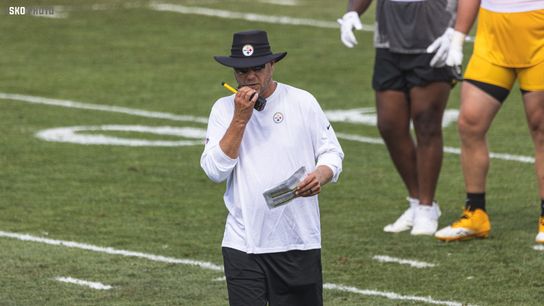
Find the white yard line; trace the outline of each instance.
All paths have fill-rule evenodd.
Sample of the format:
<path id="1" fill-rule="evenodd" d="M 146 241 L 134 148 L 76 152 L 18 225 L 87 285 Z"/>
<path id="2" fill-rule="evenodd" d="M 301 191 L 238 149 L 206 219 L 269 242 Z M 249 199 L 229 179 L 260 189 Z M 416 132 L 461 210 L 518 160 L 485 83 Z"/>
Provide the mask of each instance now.
<path id="1" fill-rule="evenodd" d="M 93 282 L 74 278 L 70 277 L 56 277 L 55 280 L 62 282 L 74 284 L 87 287 L 98 290 L 107 290 L 112 289 L 112 286 L 103 284 L 99 282 Z"/>
<path id="2" fill-rule="evenodd" d="M 70 241 L 58 240 L 44 238 L 23 234 L 0 231 L 0 237 L 11 238 L 23 241 L 27 241 L 66 247 L 79 249 L 101 253 L 146 259 L 148 260 L 172 264 L 181 264 L 199 267 L 203 269 L 217 271 L 223 271 L 223 267 L 212 263 L 190 259 L 181 259 L 131 251 L 116 249 L 109 247 L 102 247 L 89 244 Z"/>
<path id="3" fill-rule="evenodd" d="M 425 303 L 439 305 L 457 306 L 470 305 L 469 304 L 453 301 L 444 301 L 432 299 L 431 297 L 423 297 L 407 295 L 402 295 L 392 292 L 386 292 L 374 290 L 359 289 L 359 288 L 349 286 L 327 283 L 323 284 L 324 289 L 338 290 L 340 291 L 353 293 L 368 296 L 374 296 L 383 297 L 391 300 L 410 301 L 420 302 Z"/>
<path id="4" fill-rule="evenodd" d="M 305 18 L 297 18 L 286 16 L 264 15 L 263 14 L 247 13 L 194 6 L 187 6 L 176 4 L 157 2 L 151 2 L 149 6 L 152 10 L 159 11 L 172 12 L 184 14 L 189 14 L 230 19 L 236 19 L 257 22 L 301 26 L 299 25 L 322 28 L 328 28 L 339 29 L 339 24 L 334 21 L 329 21 Z M 296 1 L 290 0 L 262 0 L 259 2 L 281 5 L 289 5 L 294 6 L 299 4 Z M 362 24 L 362 28 L 361 31 L 374 32 L 375 28 L 375 25 Z M 465 40 L 469 42 L 474 42 L 474 37 L 467 35 Z"/>
<path id="5" fill-rule="evenodd" d="M 396 263 L 406 265 L 408 265 L 415 268 L 429 268 L 437 266 L 434 264 L 420 261 L 414 260 L 405 259 L 392 257 L 384 255 L 374 255 L 373 259 L 380 262 L 389 263 Z"/>
<path id="6" fill-rule="evenodd" d="M 46 141 L 55 142 L 64 142 L 75 143 L 85 145 L 106 145 L 129 146 L 154 146 L 167 147 L 190 146 L 202 144 L 206 134 L 206 130 L 198 128 L 186 127 L 154 126 L 128 125 L 103 125 L 101 126 L 78 126 L 54 128 L 39 131 L 35 135 L 36 137 Z M 104 135 L 84 134 L 89 131 L 117 131 L 136 132 L 161 135 L 177 136 L 181 138 L 190 138 L 173 141 L 137 139 L 133 138 L 129 139 Z"/>
<path id="7" fill-rule="evenodd" d="M 16 94 L 0 93 L 0 99 L 47 105 L 58 106 L 62 107 L 112 112 L 120 113 L 137 116 L 144 117 L 162 119 L 177 121 L 186 121 L 207 124 L 207 118 L 187 115 L 179 115 L 167 113 L 142 110 L 130 108 L 106 105 L 92 104 L 69 100 L 54 99 L 41 97 Z M 337 132 L 336 134 L 338 138 L 357 142 L 384 145 L 382 138 L 377 138 Z M 534 163 L 534 158 L 529 156 L 516 155 L 505 153 L 498 153 L 490 152 L 490 157 L 495 159 L 525 163 Z M 460 149 L 452 147 L 444 147 L 444 152 L 460 155 Z"/>
<path id="8" fill-rule="evenodd" d="M 174 264 L 182 264 L 194 266 L 208 270 L 223 272 L 223 267 L 209 262 L 205 262 L 192 259 L 181 259 L 125 250 L 121 250 L 108 247 L 103 247 L 71 241 L 58 240 L 38 237 L 30 235 L 10 232 L 0 231 L 0 237 L 16 239 L 23 241 L 41 243 L 49 245 L 59 246 L 79 249 L 101 253 L 139 258 L 159 262 Z M 401 295 L 396 293 L 362 289 L 358 288 L 330 283 L 326 283 L 323 288 L 327 289 L 359 294 L 363 295 L 383 297 L 387 299 L 422 302 L 431 304 L 456 306 L 467 305 L 460 302 L 435 300 L 430 297 L 423 297 L 407 295 Z M 224 281 L 223 276 L 212 280 L 215 281 Z M 77 280 L 80 284 L 87 281 Z M 72 278 L 65 278 L 65 281 Z"/>
<path id="9" fill-rule="evenodd" d="M 322 28 L 333 28 L 338 29 L 340 25 L 335 21 L 327 21 L 303 18 L 295 18 L 287 16 L 280 16 L 268 15 L 230 11 L 203 7 L 189 6 L 157 2 L 151 2 L 150 7 L 152 10 L 198 15 L 223 18 L 228 19 L 236 19 L 257 22 L 301 26 L 308 26 Z M 374 31 L 374 26 L 370 25 L 363 25 L 363 31 Z"/>
<path id="10" fill-rule="evenodd" d="M 48 98 L 24 95 L 14 94 L 0 93 L 0 99 L 12 100 L 30 103 L 57 106 L 69 108 L 83 109 L 108 112 L 121 113 L 136 116 L 151 118 L 164 119 L 176 121 L 187 121 L 207 124 L 207 118 L 201 117 L 178 115 L 168 113 L 148 111 L 122 107 L 106 105 L 84 103 L 75 101 L 68 100 L 52 99 Z"/>
<path id="11" fill-rule="evenodd" d="M 290 6 L 295 6 L 299 5 L 299 2 L 296 0 L 258 0 L 258 2 L 269 4 L 279 5 Z"/>
<path id="12" fill-rule="evenodd" d="M 257 22 L 300 26 L 298 25 L 322 28 L 328 28 L 339 29 L 338 22 L 304 18 L 298 18 L 286 16 L 279 16 L 250 13 L 246 13 L 195 6 L 188 6 L 151 1 L 148 7 L 139 3 L 123 3 L 122 8 L 129 9 L 147 7 L 156 11 L 172 12 L 184 14 L 189 14 L 230 19 L 236 19 Z M 51 16 L 38 16 L 38 17 L 61 18 L 66 18 L 69 11 L 89 9 L 93 11 L 111 10 L 119 7 L 109 4 L 96 4 L 88 6 L 54 6 L 60 11 Z M 295 0 L 260 0 L 259 2 L 264 3 L 289 6 L 297 6 L 299 3 Z M 363 23 L 361 31 L 374 32 L 376 26 Z M 214 4 L 221 1 L 215 0 L 197 0 L 192 2 L 200 4 Z M 474 37 L 466 35 L 465 41 L 474 42 Z"/>
<path id="13" fill-rule="evenodd" d="M 522 163 L 534 163 L 534 158 L 529 156 L 516 155 L 505 153 L 498 153 L 490 152 L 490 158 L 508 161 L 514 161 Z M 353 141 L 374 144 L 385 144 L 381 138 L 376 138 L 357 135 L 336 132 L 337 138 Z M 444 152 L 453 154 L 460 155 L 460 150 L 459 148 L 444 146 Z"/>

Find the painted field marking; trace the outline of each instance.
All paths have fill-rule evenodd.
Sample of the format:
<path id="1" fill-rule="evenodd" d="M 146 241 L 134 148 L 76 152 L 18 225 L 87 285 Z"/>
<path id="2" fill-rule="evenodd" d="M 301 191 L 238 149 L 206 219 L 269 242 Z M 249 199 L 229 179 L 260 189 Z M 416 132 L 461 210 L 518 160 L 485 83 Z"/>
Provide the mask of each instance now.
<path id="1" fill-rule="evenodd" d="M 544 245 L 534 245 L 533 248 L 535 250 L 540 251 L 544 251 Z"/>
<path id="2" fill-rule="evenodd" d="M 125 250 L 121 250 L 108 247 L 103 247 L 71 241 L 58 240 L 38 237 L 30 235 L 10 232 L 0 231 L 0 237 L 16 239 L 18 240 L 79 249 L 101 253 L 146 259 L 151 261 L 175 264 L 181 264 L 193 266 L 212 271 L 223 272 L 223 267 L 209 262 L 200 261 L 192 259 L 180 259 L 144 253 Z M 435 300 L 430 297 L 422 297 L 407 295 L 401 295 L 396 293 L 362 289 L 330 283 L 326 283 L 323 288 L 327 289 L 353 293 L 364 295 L 384 297 L 390 299 L 397 300 L 414 301 L 423 302 L 431 304 L 457 306 L 466 305 L 468 304 L 452 301 L 445 301 Z M 221 281 L 223 278 L 217 278 L 212 281 Z"/>
<path id="3" fill-rule="evenodd" d="M 373 259 L 380 262 L 389 263 L 396 263 L 406 265 L 408 265 L 415 268 L 431 268 L 436 266 L 435 264 L 414 260 L 405 259 L 392 257 L 385 255 L 376 255 L 371 258 Z"/>
<path id="4" fill-rule="evenodd" d="M 237 19 L 256 22 L 262 22 L 266 23 L 291 25 L 300 26 L 298 25 L 322 28 L 330 28 L 339 29 L 338 22 L 320 20 L 305 18 L 297 18 L 286 16 L 265 15 L 252 13 L 246 13 L 224 10 L 193 6 L 188 6 L 157 2 L 151 2 L 147 7 L 154 11 L 172 12 L 184 14 L 189 14 L 228 19 Z M 261 0 L 259 2 L 279 5 L 296 6 L 298 2 L 294 0 Z M 105 4 L 95 4 L 88 7 L 94 11 L 115 9 L 116 6 Z M 55 6 L 63 10 L 58 18 L 66 18 L 68 14 L 64 11 L 75 10 L 78 8 L 67 6 Z M 122 7 L 126 9 L 139 8 L 145 7 L 138 3 L 123 3 Z M 374 32 L 376 27 L 374 25 L 362 24 L 361 31 Z M 214 4 L 221 1 L 216 0 L 196 0 L 199 2 L 191 1 L 200 4 Z M 474 42 L 474 37 L 467 35 L 465 41 L 470 42 Z"/>
<path id="5" fill-rule="evenodd" d="M 0 93 L 0 99 L 31 103 L 64 107 L 82 109 L 121 113 L 131 115 L 150 118 L 166 119 L 176 121 L 186 121 L 207 124 L 207 118 L 194 116 L 169 114 L 171 113 L 156 112 L 116 106 L 102 105 L 86 103 L 68 100 L 55 99 L 17 94 Z M 341 139 L 365 143 L 384 145 L 383 139 L 336 132 L 337 137 Z M 516 155 L 505 153 L 498 153 L 490 152 L 490 158 L 510 161 L 514 161 L 522 163 L 534 163 L 534 158 L 529 156 Z M 461 149 L 445 146 L 443 152 L 459 155 Z"/>
<path id="6" fill-rule="evenodd" d="M 56 277 L 55 280 L 62 282 L 74 284 L 87 287 L 98 290 L 108 290 L 112 289 L 112 286 L 103 284 L 99 282 L 93 282 L 74 278 L 70 277 Z"/>
<path id="7" fill-rule="evenodd" d="M 11 238 L 20 240 L 41 243 L 51 245 L 61 246 L 108 254 L 140 258 L 158 262 L 173 264 L 181 264 L 185 265 L 196 266 L 203 269 L 223 272 L 223 267 L 212 263 L 190 259 L 181 259 L 156 255 L 138 252 L 117 249 L 109 247 L 103 247 L 82 243 L 44 238 L 23 234 L 14 233 L 10 232 L 0 231 L 0 237 Z"/>
<path id="8" fill-rule="evenodd" d="M 168 113 L 149 111 L 141 110 L 130 108 L 115 106 L 95 104 L 85 103 L 68 100 L 55 99 L 33 96 L 14 94 L 0 93 L 0 99 L 12 100 L 30 103 L 65 107 L 70 108 L 82 109 L 100 111 L 119 113 L 149 118 L 166 119 L 176 121 L 185 121 L 201 123 L 207 124 L 207 118 L 201 117 L 177 115 Z"/>
<path id="9" fill-rule="evenodd" d="M 357 124 L 362 124 L 372 126 L 377 126 L 377 116 L 376 109 L 372 107 L 368 107 L 366 108 L 343 109 L 339 110 L 323 110 L 326 116 L 330 121 L 335 122 L 343 122 Z M 443 128 L 450 126 L 452 124 L 456 124 L 459 114 L 459 110 L 455 109 L 446 109 L 443 116 L 442 125 Z M 413 124 L 411 124 L 411 128 L 413 129 Z"/>
<path id="10" fill-rule="evenodd" d="M 322 28 L 331 28 L 338 29 L 340 25 L 335 21 L 327 21 L 303 18 L 295 18 L 287 16 L 280 16 L 268 15 L 230 11 L 203 7 L 189 6 L 157 2 L 151 2 L 149 7 L 153 10 L 157 11 L 168 12 L 216 17 L 227 19 L 234 19 L 275 24 L 291 25 L 298 26 L 308 26 Z M 374 31 L 374 26 L 370 25 L 363 25 L 362 30 L 371 32 Z"/>
<path id="11" fill-rule="evenodd" d="M 459 306 L 470 305 L 474 306 L 473 304 L 469 304 L 452 301 L 447 301 L 435 300 L 430 297 L 424 297 L 405 295 L 401 295 L 396 293 L 390 292 L 385 292 L 374 290 L 367 290 L 361 289 L 354 287 L 334 284 L 328 283 L 323 284 L 324 289 L 338 290 L 340 291 L 353 293 L 368 296 L 375 296 L 382 297 L 393 300 L 410 301 L 422 302 L 425 303 L 438 305 Z"/>
<path id="12" fill-rule="evenodd" d="M 186 14 L 201 15 L 211 17 L 215 17 L 227 19 L 236 19 L 257 22 L 301 26 L 306 26 L 322 28 L 330 28 L 339 29 L 340 25 L 336 22 L 304 18 L 297 18 L 286 16 L 265 15 L 252 13 L 246 13 L 224 10 L 193 6 L 188 6 L 158 2 L 151 2 L 149 6 L 151 10 L 171 12 Z M 260 0 L 264 2 L 283 5 L 291 5 L 289 0 Z M 374 25 L 362 24 L 362 28 L 361 31 L 374 32 L 376 27 Z M 470 42 L 474 42 L 474 37 L 467 35 L 465 41 Z"/>
<path id="13" fill-rule="evenodd" d="M 168 147 L 189 146 L 202 144 L 206 134 L 206 130 L 200 128 L 184 127 L 156 126 L 126 125 L 104 125 L 100 126 L 79 126 L 56 128 L 44 130 L 36 133 L 36 137 L 46 141 L 55 142 L 64 142 L 75 143 L 85 145 L 110 145 L 131 146 L 135 147 L 148 146 Z M 160 135 L 177 136 L 181 138 L 189 138 L 194 140 L 182 140 L 170 141 L 162 140 L 130 139 L 103 135 L 83 134 L 79 133 L 89 131 L 109 131 L 132 132 L 147 133 Z"/>
<path id="14" fill-rule="evenodd" d="M 258 0 L 258 2 L 262 3 L 278 5 L 289 6 L 295 6 L 299 5 L 299 2 L 296 0 Z"/>
<path id="15" fill-rule="evenodd" d="M 514 161 L 522 163 L 527 163 L 534 164 L 534 158 L 529 156 L 516 155 L 505 153 L 498 153 L 490 152 L 490 158 L 508 161 Z M 379 144 L 383 145 L 384 143 L 381 138 L 376 138 L 357 135 L 336 132 L 337 137 L 341 139 L 372 144 Z M 460 155 L 460 150 L 459 148 L 444 146 L 444 152 L 453 154 Z"/>

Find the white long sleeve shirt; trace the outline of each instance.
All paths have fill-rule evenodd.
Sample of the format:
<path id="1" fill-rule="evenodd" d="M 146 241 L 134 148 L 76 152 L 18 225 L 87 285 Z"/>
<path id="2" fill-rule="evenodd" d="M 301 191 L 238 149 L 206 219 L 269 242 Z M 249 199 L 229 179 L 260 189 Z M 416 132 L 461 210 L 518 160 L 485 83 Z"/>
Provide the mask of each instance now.
<path id="1" fill-rule="evenodd" d="M 221 150 L 219 143 L 231 122 L 234 111 L 234 95 L 219 99 L 212 108 L 208 124 L 205 149 L 201 157 L 201 165 L 208 177 L 215 182 L 227 180 L 224 200 L 228 213 L 222 246 L 236 249 L 248 253 L 269 253 L 296 250 L 316 249 L 321 247 L 320 220 L 317 196 L 296 198 L 285 205 L 271 209 L 267 205 L 263 196 L 265 190 L 276 185 L 287 178 L 303 165 L 309 171 L 313 171 L 317 165 L 327 165 L 333 172 L 333 182 L 337 180 L 342 168 L 343 153 L 332 127 L 315 98 L 308 92 L 283 84 L 279 83 L 274 92 L 267 100 L 266 108 L 262 112 L 254 111 L 245 129 L 237 159 L 231 159 Z"/>

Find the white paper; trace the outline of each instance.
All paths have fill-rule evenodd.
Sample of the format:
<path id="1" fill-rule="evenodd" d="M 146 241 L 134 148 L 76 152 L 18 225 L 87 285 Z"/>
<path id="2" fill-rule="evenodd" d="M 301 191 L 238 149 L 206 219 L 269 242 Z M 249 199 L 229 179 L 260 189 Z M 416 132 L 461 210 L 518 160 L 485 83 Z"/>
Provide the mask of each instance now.
<path id="1" fill-rule="evenodd" d="M 274 208 L 286 204 L 290 201 L 295 198 L 295 190 L 297 186 L 303 178 L 306 172 L 306 170 L 304 166 L 301 167 L 287 179 L 283 181 L 276 186 L 268 189 L 263 193 L 263 195 L 269 207 Z"/>

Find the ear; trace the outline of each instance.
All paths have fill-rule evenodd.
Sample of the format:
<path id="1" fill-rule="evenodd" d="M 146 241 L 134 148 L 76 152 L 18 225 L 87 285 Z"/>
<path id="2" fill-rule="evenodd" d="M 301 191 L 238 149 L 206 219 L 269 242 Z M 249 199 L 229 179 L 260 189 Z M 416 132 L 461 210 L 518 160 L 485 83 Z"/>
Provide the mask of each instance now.
<path id="1" fill-rule="evenodd" d="M 275 67 L 275 62 L 273 61 L 271 62 L 270 63 L 270 69 L 273 74 Z"/>

